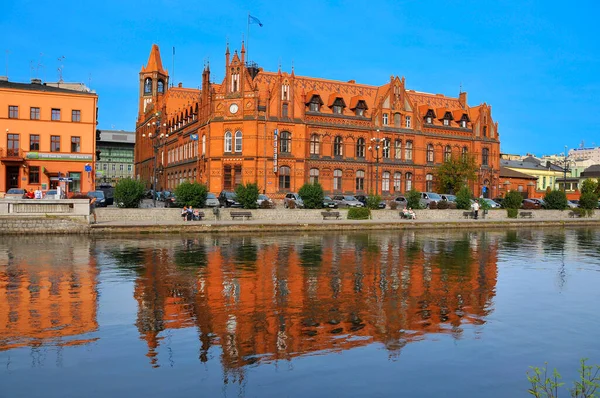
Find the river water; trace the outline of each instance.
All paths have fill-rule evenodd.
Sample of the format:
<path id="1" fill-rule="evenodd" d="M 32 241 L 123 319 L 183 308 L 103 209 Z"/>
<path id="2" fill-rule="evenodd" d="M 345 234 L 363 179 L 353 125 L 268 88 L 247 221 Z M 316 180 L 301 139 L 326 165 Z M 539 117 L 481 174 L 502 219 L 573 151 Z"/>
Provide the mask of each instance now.
<path id="1" fill-rule="evenodd" d="M 600 363 L 600 313 L 600 228 L 574 229 L 528 229 L 493 231 L 329 233 L 325 234 L 179 235 L 136 235 L 105 238 L 67 236 L 2 237 L 0 241 L 0 397 L 333 397 L 527 397 L 526 373 L 530 365 L 558 367 L 567 383 L 575 377 L 579 358 L 588 357 L 591 363 Z"/>

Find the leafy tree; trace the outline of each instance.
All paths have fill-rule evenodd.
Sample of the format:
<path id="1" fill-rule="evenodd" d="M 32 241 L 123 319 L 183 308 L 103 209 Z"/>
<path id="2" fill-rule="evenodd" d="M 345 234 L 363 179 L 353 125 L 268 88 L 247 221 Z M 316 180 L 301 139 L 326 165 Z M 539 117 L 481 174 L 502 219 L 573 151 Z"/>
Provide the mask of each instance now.
<path id="1" fill-rule="evenodd" d="M 549 209 L 560 210 L 565 210 L 568 206 L 568 202 L 566 196 L 564 192 L 560 190 L 552 190 L 549 192 L 544 196 L 545 208 Z"/>
<path id="2" fill-rule="evenodd" d="M 379 209 L 379 204 L 381 201 L 381 196 L 379 195 L 369 195 L 367 199 L 366 207 L 370 209 L 375 210 Z"/>
<path id="3" fill-rule="evenodd" d="M 420 203 L 421 193 L 417 191 L 414 188 L 405 194 L 405 196 L 407 200 L 407 206 L 410 208 L 415 209 L 419 209 L 421 208 Z"/>
<path id="4" fill-rule="evenodd" d="M 190 206 L 198 208 L 204 207 L 206 201 L 208 190 L 206 186 L 197 182 L 185 181 L 176 187 L 175 191 L 177 206 Z"/>
<path id="5" fill-rule="evenodd" d="M 477 168 L 474 156 L 467 155 L 457 157 L 453 156 L 449 159 L 444 161 L 436 170 L 436 178 L 439 190 L 439 192 L 446 193 L 452 193 L 457 192 L 470 181 L 474 181 L 476 178 L 476 172 Z"/>
<path id="6" fill-rule="evenodd" d="M 370 210 L 369 208 L 363 207 L 353 207 L 348 210 L 348 214 L 347 218 L 350 219 L 369 219 L 371 215 Z"/>
<path id="7" fill-rule="evenodd" d="M 466 186 L 462 186 L 464 187 L 461 187 L 456 196 L 456 201 L 457 209 L 468 210 L 469 210 L 471 206 L 471 202 L 470 202 L 472 195 L 470 189 Z"/>
<path id="8" fill-rule="evenodd" d="M 322 187 L 317 181 L 313 184 L 309 183 L 305 183 L 300 189 L 298 193 L 302 200 L 306 209 L 315 209 L 322 208 L 324 195 Z"/>
<path id="9" fill-rule="evenodd" d="M 590 193 L 594 193 L 598 194 L 598 188 L 600 187 L 600 183 L 596 181 L 593 179 L 587 179 L 582 182 L 580 190 L 581 194 Z"/>
<path id="10" fill-rule="evenodd" d="M 482 198 L 478 198 L 480 199 L 477 199 L 481 210 L 489 210 L 491 209 L 491 205 L 485 200 Z"/>
<path id="11" fill-rule="evenodd" d="M 579 203 L 579 207 L 583 209 L 591 210 L 595 209 L 598 205 L 598 195 L 593 192 L 585 192 L 580 195 Z"/>
<path id="12" fill-rule="evenodd" d="M 144 197 L 144 190 L 145 192 L 144 184 L 140 181 L 129 178 L 119 180 L 115 187 L 114 194 L 114 202 L 118 207 L 125 208 L 137 208 Z"/>
<path id="13" fill-rule="evenodd" d="M 238 185 L 235 190 L 236 200 L 246 209 L 255 209 L 259 206 L 257 202 L 259 194 L 259 186 L 255 183 L 247 183 Z"/>
<path id="14" fill-rule="evenodd" d="M 517 191 L 511 190 L 505 197 L 502 203 L 502 206 L 507 209 L 519 209 L 523 201 L 523 196 Z"/>

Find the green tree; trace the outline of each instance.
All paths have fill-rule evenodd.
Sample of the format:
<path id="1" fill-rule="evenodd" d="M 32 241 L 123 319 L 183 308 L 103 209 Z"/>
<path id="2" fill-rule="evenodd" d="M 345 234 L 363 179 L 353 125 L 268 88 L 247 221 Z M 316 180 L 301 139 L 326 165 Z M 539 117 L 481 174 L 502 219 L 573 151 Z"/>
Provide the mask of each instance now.
<path id="1" fill-rule="evenodd" d="M 257 202 L 259 194 L 259 186 L 255 183 L 247 183 L 238 185 L 235 190 L 236 200 L 246 209 L 255 209 L 259 206 Z"/>
<path id="2" fill-rule="evenodd" d="M 476 178 L 476 172 L 477 168 L 474 156 L 467 155 L 458 157 L 453 156 L 443 162 L 436 170 L 436 176 L 439 192 L 444 193 L 452 193 L 457 192 L 470 181 L 474 181 Z"/>
<path id="3" fill-rule="evenodd" d="M 523 196 L 517 191 L 511 190 L 505 197 L 502 203 L 502 206 L 507 209 L 519 209 L 523 201 Z"/>
<path id="4" fill-rule="evenodd" d="M 420 209 L 421 207 L 420 203 L 421 193 L 413 188 L 413 189 L 406 193 L 405 196 L 407 200 L 407 204 L 408 208 L 416 209 Z"/>
<path id="5" fill-rule="evenodd" d="M 471 199 L 472 195 L 470 189 L 466 186 L 462 186 L 459 190 L 456 196 L 456 201 L 457 209 L 468 210 L 471 208 Z"/>
<path id="6" fill-rule="evenodd" d="M 323 204 L 324 195 L 322 187 L 318 182 L 312 183 L 306 183 L 299 189 L 298 193 L 302 200 L 306 209 L 315 209 L 322 208 Z"/>
<path id="7" fill-rule="evenodd" d="M 600 183 L 594 180 L 595 179 L 590 179 L 588 178 L 582 182 L 580 190 L 581 194 L 588 193 L 598 193 L 598 189 L 600 185 Z"/>
<path id="8" fill-rule="evenodd" d="M 563 210 L 568 207 L 568 203 L 565 192 L 558 190 L 552 190 L 544 195 L 545 209 Z"/>
<path id="9" fill-rule="evenodd" d="M 369 208 L 363 207 L 353 207 L 348 210 L 348 213 L 347 218 L 350 219 L 357 219 L 355 220 L 364 219 L 369 219 L 371 215 L 370 210 Z"/>
<path id="10" fill-rule="evenodd" d="M 144 195 L 144 186 L 142 182 L 129 178 L 119 180 L 115 187 L 114 194 L 114 202 L 118 207 L 125 208 L 137 208 L 142 200 Z"/>
<path id="11" fill-rule="evenodd" d="M 198 208 L 204 207 L 206 201 L 208 190 L 206 186 L 197 182 L 184 181 L 183 183 L 179 184 L 175 190 L 176 201 L 178 206 L 190 206 Z"/>
<path id="12" fill-rule="evenodd" d="M 379 204 L 382 200 L 380 195 L 369 195 L 367 199 L 366 206 L 366 207 L 370 209 L 375 210 L 379 209 Z"/>

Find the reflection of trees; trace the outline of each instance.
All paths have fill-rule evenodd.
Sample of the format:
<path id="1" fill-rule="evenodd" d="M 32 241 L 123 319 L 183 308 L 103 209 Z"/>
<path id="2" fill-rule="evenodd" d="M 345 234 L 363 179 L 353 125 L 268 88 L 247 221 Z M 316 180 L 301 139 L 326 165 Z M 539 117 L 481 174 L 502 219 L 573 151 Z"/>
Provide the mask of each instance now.
<path id="1" fill-rule="evenodd" d="M 180 247 L 175 248 L 174 257 L 175 264 L 180 267 L 206 267 L 208 263 L 207 258 L 205 245 L 197 240 L 189 239 L 184 239 Z"/>
<path id="2" fill-rule="evenodd" d="M 232 240 L 232 244 L 234 247 L 234 260 L 236 268 L 244 270 L 256 270 L 257 255 L 257 246 L 253 244 L 251 239 Z"/>
<path id="3" fill-rule="evenodd" d="M 558 231 L 551 231 L 553 232 L 547 231 L 544 236 L 542 243 L 544 252 L 548 254 L 559 254 L 563 252 L 565 247 L 566 239 L 566 235 L 564 230 Z"/>
<path id="4" fill-rule="evenodd" d="M 594 230 L 590 228 L 581 228 L 576 230 L 577 250 L 587 255 L 594 257 L 600 257 L 600 247 L 597 243 L 599 239 L 597 235 L 600 235 Z"/>
<path id="5" fill-rule="evenodd" d="M 506 233 L 505 238 L 503 244 L 505 250 L 513 252 L 518 250 L 520 249 L 521 239 L 519 236 L 518 232 L 513 230 L 507 230 Z"/>
<path id="6" fill-rule="evenodd" d="M 143 268 L 145 259 L 143 250 L 137 247 L 124 247 L 126 248 L 110 249 L 108 252 L 109 254 L 115 261 L 116 266 L 124 270 L 128 270 L 134 272 L 139 272 L 141 268 Z"/>
<path id="7" fill-rule="evenodd" d="M 322 248 L 320 244 L 308 243 L 303 245 L 299 253 L 300 262 L 300 266 L 309 268 L 312 267 L 320 267 L 322 260 Z"/>

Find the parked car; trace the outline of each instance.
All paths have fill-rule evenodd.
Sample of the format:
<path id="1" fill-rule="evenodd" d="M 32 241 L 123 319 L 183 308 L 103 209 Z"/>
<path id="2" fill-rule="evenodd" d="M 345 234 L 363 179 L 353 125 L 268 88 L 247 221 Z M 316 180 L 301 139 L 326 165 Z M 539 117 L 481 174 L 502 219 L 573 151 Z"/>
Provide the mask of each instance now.
<path id="1" fill-rule="evenodd" d="M 498 203 L 491 199 L 487 198 L 483 198 L 482 200 L 488 204 L 490 208 L 494 209 L 495 208 L 501 208 L 502 206 Z"/>
<path id="2" fill-rule="evenodd" d="M 235 193 L 230 191 L 222 191 L 219 195 L 218 199 L 222 207 L 226 207 L 241 208 L 242 204 L 237 201 Z"/>
<path id="3" fill-rule="evenodd" d="M 97 198 L 95 203 L 96 207 L 107 207 L 106 199 L 103 191 L 88 191 L 87 196 L 91 198 L 93 197 Z"/>
<path id="4" fill-rule="evenodd" d="M 406 198 L 403 196 L 399 196 L 395 198 L 392 201 L 396 202 L 398 206 L 398 208 L 403 208 L 408 206 L 408 202 Z"/>
<path id="5" fill-rule="evenodd" d="M 323 203 L 323 208 L 338 208 L 338 206 L 336 202 L 329 196 L 324 196 Z"/>
<path id="6" fill-rule="evenodd" d="M 259 194 L 257 201 L 257 206 L 258 204 L 259 208 L 263 208 L 267 205 L 264 204 L 265 202 L 268 203 L 268 208 L 274 208 L 275 206 L 274 202 L 268 196 L 264 194 Z"/>
<path id="7" fill-rule="evenodd" d="M 456 202 L 456 197 L 455 195 L 447 194 L 441 194 L 440 196 L 442 200 L 450 202 Z"/>
<path id="8" fill-rule="evenodd" d="M 294 206 L 297 208 L 303 208 L 304 204 L 299 194 L 295 193 L 287 193 L 284 199 L 284 207 L 289 209 L 291 201 L 292 202 L 294 202 Z"/>
<path id="9" fill-rule="evenodd" d="M 355 198 L 362 203 L 365 208 L 369 199 L 369 196 L 363 195 L 356 195 Z M 385 209 L 386 205 L 385 201 L 380 201 L 378 204 L 378 208 L 383 209 Z"/>
<path id="10" fill-rule="evenodd" d="M 50 190 L 46 191 L 43 195 L 43 199 L 53 200 L 57 199 L 61 199 L 60 198 L 58 194 L 58 191 L 54 189 L 55 190 Z"/>
<path id="11" fill-rule="evenodd" d="M 541 201 L 537 199 L 524 199 L 521 205 L 521 208 L 526 209 L 540 209 L 542 208 Z"/>
<path id="12" fill-rule="evenodd" d="M 171 194 L 165 201 L 165 207 L 169 208 L 178 207 L 179 207 L 175 193 L 171 193 Z"/>
<path id="13" fill-rule="evenodd" d="M 504 200 L 505 199 L 501 197 L 497 197 L 492 199 L 494 201 L 502 206 L 502 204 Z"/>
<path id="14" fill-rule="evenodd" d="M 336 195 L 333 197 L 333 201 L 339 206 L 337 207 L 364 207 L 364 204 L 356 199 L 354 196 L 348 195 Z"/>
<path id="15" fill-rule="evenodd" d="M 215 207 L 217 208 L 221 207 L 220 202 L 215 193 L 207 193 L 206 202 L 205 201 L 205 206 L 211 208 Z"/>
<path id="16" fill-rule="evenodd" d="M 567 201 L 567 204 L 569 208 L 578 208 L 579 206 L 578 201 Z M 578 203 L 575 203 L 576 202 Z"/>
<path id="17" fill-rule="evenodd" d="M 442 200 L 442 198 L 439 194 L 431 192 L 421 192 L 420 204 L 422 208 L 428 208 L 430 207 L 430 203 L 433 202 L 437 203 L 437 202 Z"/>
<path id="18" fill-rule="evenodd" d="M 110 185 L 103 185 L 101 184 L 99 188 L 97 190 L 103 191 L 105 196 L 105 198 L 107 205 L 113 205 L 114 203 L 114 189 L 115 188 Z"/>
<path id="19" fill-rule="evenodd" d="M 25 189 L 17 188 L 10 188 L 5 195 L 6 200 L 7 199 L 22 199 L 26 193 Z"/>

